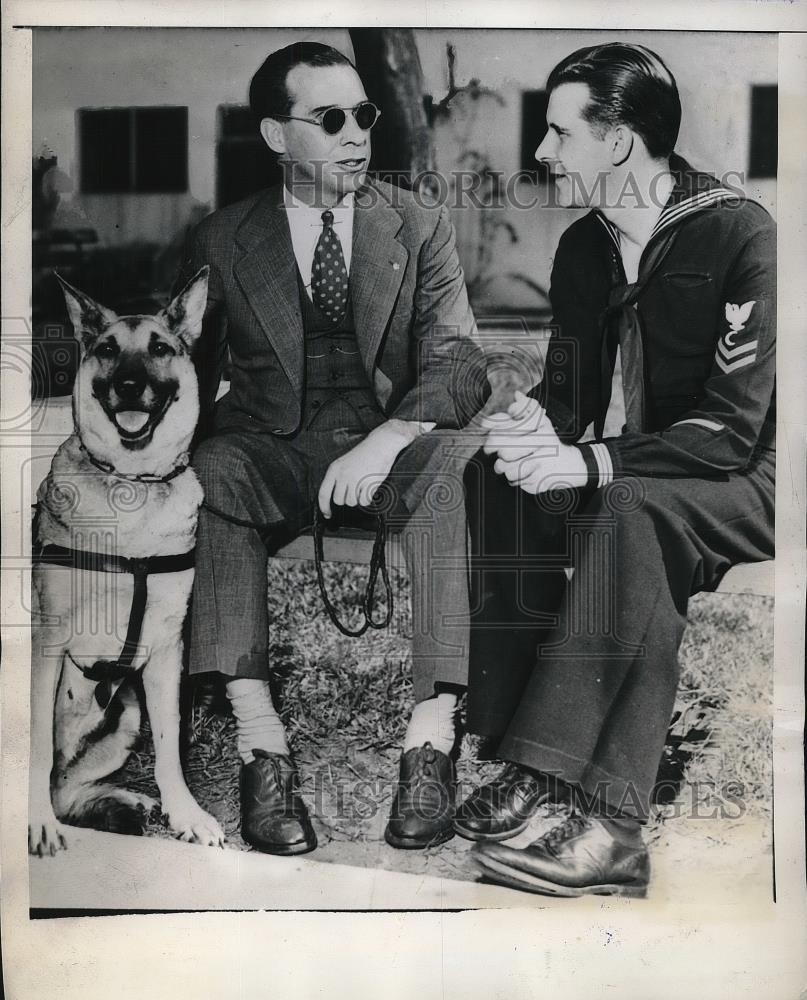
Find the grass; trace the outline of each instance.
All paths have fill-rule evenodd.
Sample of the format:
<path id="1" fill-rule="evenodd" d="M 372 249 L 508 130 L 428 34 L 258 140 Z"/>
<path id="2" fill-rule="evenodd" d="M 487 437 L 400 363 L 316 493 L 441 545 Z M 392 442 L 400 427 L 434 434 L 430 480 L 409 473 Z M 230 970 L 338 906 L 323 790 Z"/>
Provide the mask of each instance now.
<path id="1" fill-rule="evenodd" d="M 274 561 L 269 564 L 269 611 L 274 624 L 269 650 L 276 695 L 303 778 L 303 790 L 314 815 L 321 847 L 313 857 L 322 860 L 463 878 L 476 878 L 466 842 L 457 838 L 437 849 L 421 852 L 394 851 L 383 842 L 383 829 L 394 790 L 401 743 L 412 704 L 408 585 L 405 575 L 391 571 L 396 611 L 389 630 L 346 639 L 330 624 L 321 605 L 312 564 Z M 658 807 L 647 833 L 657 852 L 677 833 L 689 838 L 688 843 L 725 843 L 738 819 L 769 829 L 771 808 L 772 678 L 773 624 L 772 600 L 753 596 L 699 595 L 690 602 L 690 621 L 681 651 L 681 682 L 660 776 L 665 779 Z M 246 849 L 238 832 L 238 768 L 233 721 L 220 691 L 196 685 L 189 693 L 186 764 L 189 785 L 201 803 L 222 821 L 231 848 Z M 356 605 L 366 577 L 366 566 L 326 565 L 326 580 L 330 595 L 346 618 Z M 479 761 L 479 743 L 466 735 L 461 748 L 457 777 L 466 789 L 488 779 L 501 766 L 496 761 Z M 121 780 L 153 795 L 151 743 L 146 727 L 140 751 L 131 758 Z M 147 833 L 167 837 L 169 832 L 153 821 Z M 715 821 L 705 824 L 697 820 L 706 814 Z"/>

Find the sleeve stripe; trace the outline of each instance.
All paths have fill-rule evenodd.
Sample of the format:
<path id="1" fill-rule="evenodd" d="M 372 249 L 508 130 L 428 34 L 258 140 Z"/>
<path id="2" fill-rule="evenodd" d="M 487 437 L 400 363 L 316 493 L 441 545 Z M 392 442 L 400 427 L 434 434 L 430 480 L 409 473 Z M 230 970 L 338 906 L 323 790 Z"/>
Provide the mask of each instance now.
<path id="1" fill-rule="evenodd" d="M 606 445 L 600 442 L 595 442 L 590 445 L 594 457 L 596 462 L 599 475 L 599 479 L 597 483 L 597 488 L 600 488 L 612 482 L 614 478 L 613 464 L 609 450 Z"/>
<path id="2" fill-rule="evenodd" d="M 723 359 L 719 352 L 715 356 L 715 361 L 717 365 L 724 373 L 729 374 L 741 368 L 753 363 L 756 359 L 756 355 L 747 355 L 737 360 L 727 364 Z"/>
<path id="3" fill-rule="evenodd" d="M 722 340 L 718 342 L 717 351 L 725 360 L 731 362 L 734 358 L 756 351 L 758 347 L 758 341 L 753 341 L 743 345 L 738 345 L 735 347 L 728 347 Z"/>
<path id="4" fill-rule="evenodd" d="M 672 427 L 679 426 L 686 424 L 691 424 L 703 427 L 709 430 L 717 432 L 725 430 L 725 425 L 720 423 L 702 418 L 689 418 L 678 421 L 670 426 Z"/>

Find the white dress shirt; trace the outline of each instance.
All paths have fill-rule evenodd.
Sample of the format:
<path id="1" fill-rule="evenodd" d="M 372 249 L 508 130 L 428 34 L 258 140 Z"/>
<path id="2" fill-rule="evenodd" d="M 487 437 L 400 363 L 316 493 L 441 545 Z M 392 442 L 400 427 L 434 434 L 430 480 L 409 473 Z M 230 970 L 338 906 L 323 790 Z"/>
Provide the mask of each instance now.
<path id="1" fill-rule="evenodd" d="M 299 271 L 309 298 L 311 298 L 312 269 L 314 252 L 323 228 L 322 214 L 324 209 L 308 206 L 295 197 L 288 189 L 284 187 L 284 202 L 289 223 L 292 245 Z M 348 192 L 340 204 L 330 209 L 334 216 L 333 228 L 341 243 L 346 268 L 349 275 L 351 258 L 354 209 L 353 192 Z"/>

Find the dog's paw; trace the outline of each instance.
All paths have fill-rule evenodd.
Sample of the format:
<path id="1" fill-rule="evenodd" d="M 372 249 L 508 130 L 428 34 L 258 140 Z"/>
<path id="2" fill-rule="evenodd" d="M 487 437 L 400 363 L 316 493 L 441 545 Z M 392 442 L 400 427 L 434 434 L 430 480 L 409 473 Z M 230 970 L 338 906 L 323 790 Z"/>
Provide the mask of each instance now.
<path id="1" fill-rule="evenodd" d="M 140 792 L 130 792 L 135 801 L 135 807 L 146 817 L 159 819 L 161 809 L 159 800 Z"/>
<path id="2" fill-rule="evenodd" d="M 170 828 L 178 839 L 207 846 L 214 846 L 223 847 L 225 836 L 221 827 L 217 820 L 201 808 L 192 798 L 189 803 L 179 804 L 168 809 L 163 801 L 163 813 L 168 822 Z"/>
<path id="3" fill-rule="evenodd" d="M 67 849 L 66 830 L 65 826 L 56 819 L 52 812 L 50 815 L 31 819 L 28 828 L 28 846 L 29 854 L 43 857 L 48 855 L 54 856 L 58 851 Z"/>

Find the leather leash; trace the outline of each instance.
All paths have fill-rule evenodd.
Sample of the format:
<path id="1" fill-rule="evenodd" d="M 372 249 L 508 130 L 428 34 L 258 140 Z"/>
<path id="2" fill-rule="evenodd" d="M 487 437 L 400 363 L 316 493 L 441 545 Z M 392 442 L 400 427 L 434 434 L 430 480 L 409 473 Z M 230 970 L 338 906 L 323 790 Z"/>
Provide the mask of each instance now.
<path id="1" fill-rule="evenodd" d="M 324 526 L 323 519 L 318 507 L 314 507 L 313 534 L 316 572 L 320 593 L 327 613 L 331 621 L 341 633 L 349 637 L 358 637 L 364 634 L 369 628 L 381 630 L 387 627 L 391 621 L 393 610 L 393 597 L 386 562 L 385 550 L 387 537 L 386 523 L 383 514 L 374 515 L 376 519 L 376 533 L 371 558 L 369 576 L 365 593 L 361 606 L 365 622 L 357 629 L 351 629 L 342 623 L 326 591 L 322 563 L 324 558 L 323 549 Z M 387 608 L 383 621 L 374 621 L 372 613 L 376 585 L 379 571 L 384 585 Z"/>

